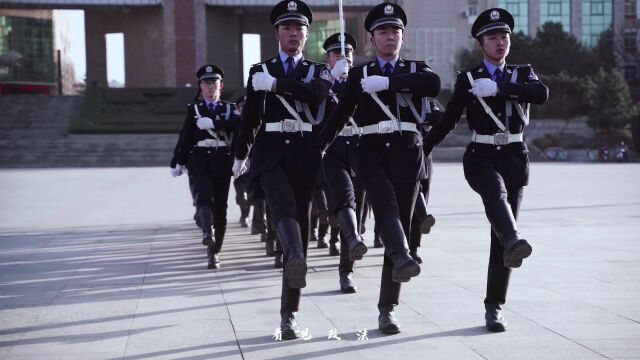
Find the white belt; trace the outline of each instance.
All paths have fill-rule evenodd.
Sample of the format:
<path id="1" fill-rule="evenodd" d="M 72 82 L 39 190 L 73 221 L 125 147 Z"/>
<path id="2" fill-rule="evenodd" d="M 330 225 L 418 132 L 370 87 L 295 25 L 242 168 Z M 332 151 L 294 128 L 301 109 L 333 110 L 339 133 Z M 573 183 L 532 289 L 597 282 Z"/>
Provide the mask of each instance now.
<path id="1" fill-rule="evenodd" d="M 219 140 L 213 139 L 206 139 L 197 142 L 196 146 L 201 147 L 223 147 L 228 146 L 227 142 Z"/>
<path id="2" fill-rule="evenodd" d="M 419 134 L 417 129 L 416 124 L 408 122 L 400 122 L 400 129 L 398 129 L 395 120 L 385 120 L 373 125 L 369 125 L 361 127 L 362 131 L 362 135 L 375 134 L 383 134 L 395 132 L 400 131 L 410 131 Z"/>
<path id="3" fill-rule="evenodd" d="M 285 119 L 285 120 L 278 122 L 265 123 L 265 132 L 296 132 L 300 131 L 311 132 L 312 130 L 312 124 L 308 123 L 300 123 L 296 120 L 292 119 Z"/>
<path id="4" fill-rule="evenodd" d="M 338 136 L 349 137 L 356 135 L 360 135 L 360 133 L 359 129 L 352 126 L 345 126 L 340 132 L 338 135 Z"/>
<path id="5" fill-rule="evenodd" d="M 498 133 L 493 135 L 484 135 L 478 134 L 474 131 L 471 138 L 472 142 L 495 145 L 505 145 L 510 143 L 521 142 L 523 141 L 523 133 L 513 134 L 502 133 Z"/>

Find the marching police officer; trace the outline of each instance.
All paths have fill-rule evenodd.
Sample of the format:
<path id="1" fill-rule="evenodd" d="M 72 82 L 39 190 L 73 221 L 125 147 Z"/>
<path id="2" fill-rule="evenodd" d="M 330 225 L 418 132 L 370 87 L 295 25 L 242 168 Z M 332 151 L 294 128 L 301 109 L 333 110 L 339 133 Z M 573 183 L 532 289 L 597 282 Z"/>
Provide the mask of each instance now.
<path id="1" fill-rule="evenodd" d="M 529 104 L 543 104 L 548 99 L 548 88 L 538 79 L 531 65 L 507 65 L 505 61 L 510 49 L 510 35 L 514 26 L 514 19 L 510 13 L 501 8 L 491 8 L 481 13 L 472 26 L 471 34 L 483 49 L 484 59 L 482 63 L 473 68 L 459 72 L 452 97 L 440 122 L 432 128 L 425 140 L 425 152 L 429 153 L 455 126 L 466 107 L 469 127 L 474 133 L 463 157 L 465 177 L 471 188 L 481 196 L 491 228 L 491 248 L 488 268 L 487 291 L 485 301 L 485 317 L 488 330 L 496 332 L 505 331 L 507 325 L 501 313 L 501 306 L 505 303 L 511 268 L 517 268 L 532 251 L 531 245 L 519 236 L 516 221 L 523 195 L 523 187 L 528 184 L 528 149 L 523 140 L 523 131 L 529 120 Z"/>
<path id="2" fill-rule="evenodd" d="M 207 246 L 208 262 L 208 269 L 216 269 L 220 267 L 219 254 L 222 246 L 226 229 L 227 203 L 232 173 L 231 169 L 233 161 L 231 150 L 232 135 L 236 128 L 239 118 L 234 104 L 219 100 L 223 84 L 222 79 L 224 74 L 222 69 L 214 65 L 206 65 L 197 70 L 196 76 L 203 100 L 188 107 L 187 114 L 174 155 L 176 159 L 175 175 L 180 175 L 187 167 L 189 177 L 193 184 L 198 215 L 203 232 L 202 244 Z"/>
<path id="3" fill-rule="evenodd" d="M 300 336 L 300 329 L 295 320 L 299 305 L 301 289 L 306 286 L 306 251 L 308 246 L 310 206 L 322 158 L 321 143 L 314 129 L 322 119 L 323 103 L 332 85 L 331 76 L 325 65 L 309 61 L 303 58 L 302 50 L 308 37 L 308 27 L 312 21 L 312 13 L 307 4 L 299 0 L 285 0 L 275 5 L 271 13 L 271 19 L 281 50 L 277 56 L 251 67 L 247 90 L 247 100 L 236 143 L 234 169 L 234 174 L 239 174 L 246 166 L 245 160 L 251 144 L 253 145 L 250 169 L 250 176 L 253 181 L 258 181 L 265 195 L 284 254 L 284 262 L 281 304 L 281 323 L 282 339 L 294 339 Z"/>
<path id="4" fill-rule="evenodd" d="M 383 3 L 374 7 L 365 18 L 365 28 L 371 35 L 371 42 L 376 50 L 376 60 L 351 68 L 342 98 L 323 130 L 321 138 L 326 143 L 330 143 L 349 121 L 349 117 L 355 112 L 354 120 L 362 135 L 357 149 L 358 159 L 355 165 L 355 172 L 371 201 L 378 230 L 385 247 L 384 263 L 382 268 L 380 297 L 378 302 L 379 316 L 379 329 L 386 334 L 396 334 L 401 331 L 393 311 L 399 300 L 401 282 L 406 282 L 420 273 L 420 266 L 409 255 L 407 240 L 410 233 L 411 218 L 420 180 L 425 179 L 425 172 L 421 136 L 416 124 L 423 122 L 422 105 L 425 97 L 435 97 L 440 89 L 440 78 L 422 61 L 410 61 L 399 58 L 399 54 L 407 21 L 406 14 L 400 6 L 392 3 Z"/>
<path id="5" fill-rule="evenodd" d="M 355 181 L 352 170 L 356 155 L 356 147 L 359 139 L 358 128 L 355 121 L 351 119 L 349 124 L 342 129 L 335 140 L 327 150 L 323 160 L 325 180 L 328 186 L 329 202 L 332 214 L 337 218 L 342 236 L 339 267 L 340 290 L 344 293 L 353 293 L 357 290 L 352 281 L 352 277 L 354 261 L 361 259 L 368 249 L 361 239 L 359 232 L 361 217 L 356 214 L 356 200 L 362 200 L 364 190 L 356 194 L 354 185 Z M 323 47 L 327 53 L 327 61 L 332 69 L 341 58 L 341 44 L 340 33 L 335 33 L 325 40 Z M 329 94 L 327 103 L 328 114 L 338 105 L 339 99 L 344 93 L 347 75 L 338 76 Z M 349 64 L 353 64 L 353 52 L 357 47 L 356 39 L 345 32 L 344 37 L 345 57 Z M 335 240 L 332 227 L 332 244 Z"/>

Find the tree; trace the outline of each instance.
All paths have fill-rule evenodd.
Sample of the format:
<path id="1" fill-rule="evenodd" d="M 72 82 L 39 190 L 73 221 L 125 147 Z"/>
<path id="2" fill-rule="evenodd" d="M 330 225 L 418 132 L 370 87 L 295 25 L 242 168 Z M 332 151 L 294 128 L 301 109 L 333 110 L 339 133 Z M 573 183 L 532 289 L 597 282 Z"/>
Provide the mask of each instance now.
<path id="1" fill-rule="evenodd" d="M 619 71 L 614 69 L 606 73 L 601 67 L 592 77 L 592 81 L 595 85 L 595 90 L 589 94 L 588 125 L 597 130 L 609 134 L 615 130 L 619 130 L 625 127 L 637 112 L 636 108 L 631 100 L 629 88 L 623 76 Z"/>

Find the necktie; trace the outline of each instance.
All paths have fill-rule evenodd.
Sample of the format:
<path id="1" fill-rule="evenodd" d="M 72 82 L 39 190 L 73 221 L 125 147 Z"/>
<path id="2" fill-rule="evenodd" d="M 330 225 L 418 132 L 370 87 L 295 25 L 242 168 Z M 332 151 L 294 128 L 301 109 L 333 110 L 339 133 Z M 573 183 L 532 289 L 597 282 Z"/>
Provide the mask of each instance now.
<path id="1" fill-rule="evenodd" d="M 497 68 L 494 72 L 494 78 L 495 82 L 500 82 L 502 79 L 502 72 L 500 68 Z"/>
<path id="2" fill-rule="evenodd" d="M 387 62 L 384 66 L 383 75 L 386 76 L 390 76 L 392 74 L 393 68 L 391 64 L 392 63 Z"/>
<path id="3" fill-rule="evenodd" d="M 286 61 L 288 64 L 286 75 L 287 78 L 295 78 L 294 64 L 294 60 L 293 57 L 288 57 Z"/>
<path id="4" fill-rule="evenodd" d="M 214 110 L 214 104 L 212 103 L 208 103 L 208 110 L 211 112 L 215 111 Z"/>

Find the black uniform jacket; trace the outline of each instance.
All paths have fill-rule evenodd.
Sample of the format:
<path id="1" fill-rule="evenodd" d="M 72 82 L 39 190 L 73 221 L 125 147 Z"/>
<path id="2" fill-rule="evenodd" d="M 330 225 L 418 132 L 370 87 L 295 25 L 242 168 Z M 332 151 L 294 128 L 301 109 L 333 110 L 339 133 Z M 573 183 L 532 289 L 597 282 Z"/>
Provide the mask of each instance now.
<path id="1" fill-rule="evenodd" d="M 355 134 L 352 136 L 337 136 L 333 142 L 326 151 L 324 159 L 325 165 L 329 161 L 337 161 L 348 166 L 347 170 L 351 173 L 357 159 L 357 147 L 360 137 L 361 136 Z M 346 80 L 342 82 L 335 81 L 327 99 L 325 113 L 327 119 L 337 106 L 340 98 L 343 94 L 346 88 Z M 323 121 L 323 126 L 327 125 L 327 121 Z M 351 124 L 347 122 L 346 126 L 351 126 Z"/>
<path id="2" fill-rule="evenodd" d="M 426 178 L 421 135 L 408 131 L 383 134 L 363 135 L 359 142 L 356 169 L 356 177 L 365 178 L 371 176 L 381 167 L 385 166 L 393 182 L 411 182 Z M 363 68 L 367 66 L 367 76 L 383 74 L 377 59 L 362 65 L 353 67 L 350 71 L 345 90 L 340 102 L 328 120 L 320 136 L 324 144 L 330 143 L 349 120 L 352 114 L 359 127 L 376 124 L 381 121 L 389 120 L 388 117 L 368 93 L 363 92 L 360 82 L 363 78 Z M 422 108 L 422 98 L 436 96 L 440 89 L 440 79 L 423 61 L 416 61 L 416 73 L 411 73 L 411 61 L 400 59 L 396 63 L 393 73 L 389 78 L 389 89 L 378 93 L 380 99 L 400 121 L 414 123 L 418 122 L 408 106 L 404 107 L 398 103 L 396 94 L 408 94 L 419 113 Z"/>
<path id="3" fill-rule="evenodd" d="M 441 120 L 430 131 L 425 140 L 424 152 L 429 154 L 455 126 L 460 119 L 462 112 L 466 108 L 469 128 L 479 134 L 490 135 L 501 132 L 497 125 L 485 111 L 478 99 L 469 90 L 471 86 L 466 73 L 470 71 L 474 79 L 485 78 L 492 78 L 483 62 L 474 68 L 459 72 L 452 97 Z M 536 104 L 544 104 L 548 97 L 548 89 L 538 78 L 530 65 L 507 65 L 502 81 L 498 83 L 498 96 L 483 98 L 499 120 L 506 125 L 507 121 L 506 103 L 507 99 L 521 104 L 523 108 L 531 103 Z M 528 150 L 524 142 L 516 142 L 502 147 L 486 144 L 470 143 L 467 149 L 470 155 L 465 155 L 465 173 L 467 177 L 476 167 L 486 166 L 487 162 L 499 162 L 498 167 L 506 182 L 518 186 L 522 186 L 528 184 Z M 524 128 L 523 120 L 514 107 L 508 121 L 508 129 L 511 134 L 522 133 Z M 517 78 L 515 83 L 510 82 L 514 69 L 517 69 Z"/>
<path id="4" fill-rule="evenodd" d="M 314 126 L 314 133 L 264 132 L 265 123 L 279 122 L 286 119 L 294 118 L 275 95 L 281 95 L 295 108 L 294 99 L 308 104 L 313 116 L 317 116 L 318 109 L 325 100 L 332 85 L 326 65 L 301 59 L 295 68 L 295 79 L 289 79 L 285 76 L 283 64 L 278 56 L 264 62 L 270 75 L 276 78 L 276 92 L 254 91 L 251 78 L 257 72 L 262 72 L 262 62 L 251 67 L 248 81 L 246 102 L 236 140 L 234 152 L 237 159 L 246 159 L 249 149 L 253 145 L 249 171 L 252 179 L 271 170 L 279 164 L 283 165 L 292 184 L 309 185 L 316 183 L 319 169 L 322 161 L 320 144 L 317 137 L 318 126 Z M 310 82 L 304 82 L 313 63 L 315 71 Z M 304 112 L 299 112 L 304 123 L 309 121 Z"/>
<path id="5" fill-rule="evenodd" d="M 196 123 L 199 118 L 193 106 L 197 106 L 200 116 L 204 117 L 208 117 L 213 120 L 214 128 L 212 131 L 217 135 L 218 139 L 228 143 L 232 141 L 233 134 L 236 130 L 241 117 L 233 112 L 237 109 L 234 103 L 219 101 L 216 107 L 210 112 L 203 100 L 193 105 L 191 104 L 187 106 L 187 114 L 181 130 L 179 139 L 174 152 L 174 157 L 177 163 L 183 165 L 187 164 L 188 158 L 195 148 L 198 141 L 215 138 L 205 129 L 199 129 Z"/>

